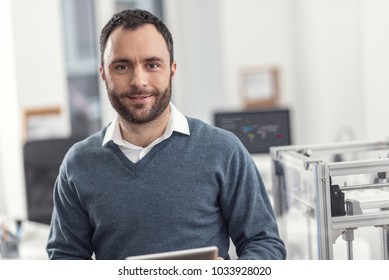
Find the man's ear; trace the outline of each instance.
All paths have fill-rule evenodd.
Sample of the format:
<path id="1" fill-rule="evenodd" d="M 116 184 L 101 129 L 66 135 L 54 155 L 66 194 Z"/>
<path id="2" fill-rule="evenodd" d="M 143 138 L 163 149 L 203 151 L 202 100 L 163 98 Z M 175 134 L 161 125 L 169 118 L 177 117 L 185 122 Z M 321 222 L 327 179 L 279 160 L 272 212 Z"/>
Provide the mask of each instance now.
<path id="1" fill-rule="evenodd" d="M 101 78 L 104 82 L 106 80 L 104 68 L 101 64 L 99 68 L 99 69 L 101 77 Z"/>
<path id="2" fill-rule="evenodd" d="M 171 66 L 171 77 L 173 78 L 175 74 L 177 65 L 176 66 L 176 62 L 173 62 Z"/>

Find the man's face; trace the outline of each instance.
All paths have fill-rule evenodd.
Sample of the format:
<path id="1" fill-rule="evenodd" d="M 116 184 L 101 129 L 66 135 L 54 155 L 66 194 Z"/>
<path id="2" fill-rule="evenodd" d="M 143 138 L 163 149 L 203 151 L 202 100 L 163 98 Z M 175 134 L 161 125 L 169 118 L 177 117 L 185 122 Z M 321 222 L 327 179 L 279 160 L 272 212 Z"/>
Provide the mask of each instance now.
<path id="1" fill-rule="evenodd" d="M 163 38 L 158 32 L 152 24 L 146 24 L 134 30 L 119 28 L 115 29 L 108 38 L 104 55 L 104 67 L 100 66 L 100 72 L 105 83 L 111 104 L 118 113 L 120 117 L 130 123 L 140 124 L 152 121 L 159 117 L 167 109 L 171 96 L 171 80 L 175 73 L 176 63 L 170 64 L 170 58 L 166 43 Z"/>

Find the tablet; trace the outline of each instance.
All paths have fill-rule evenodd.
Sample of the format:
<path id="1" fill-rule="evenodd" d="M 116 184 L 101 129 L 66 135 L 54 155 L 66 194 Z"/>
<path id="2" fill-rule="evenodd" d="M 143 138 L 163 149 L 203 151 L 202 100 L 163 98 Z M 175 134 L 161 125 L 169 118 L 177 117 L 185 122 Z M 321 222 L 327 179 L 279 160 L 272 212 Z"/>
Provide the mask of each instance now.
<path id="1" fill-rule="evenodd" d="M 215 246 L 209 246 L 211 247 L 206 247 L 191 249 L 175 251 L 159 253 L 150 254 L 142 255 L 127 257 L 126 260 L 215 260 L 218 256 L 218 248 Z"/>

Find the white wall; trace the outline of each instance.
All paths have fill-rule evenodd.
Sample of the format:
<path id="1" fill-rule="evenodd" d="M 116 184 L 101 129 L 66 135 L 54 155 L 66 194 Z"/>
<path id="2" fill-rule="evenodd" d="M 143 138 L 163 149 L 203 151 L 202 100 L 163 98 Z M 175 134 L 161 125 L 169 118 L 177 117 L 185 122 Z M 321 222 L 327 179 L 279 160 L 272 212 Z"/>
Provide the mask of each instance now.
<path id="1" fill-rule="evenodd" d="M 218 110 L 233 109 L 241 109 L 239 86 L 239 72 L 243 67 L 260 65 L 279 66 L 286 68 L 290 68 L 290 60 L 289 49 L 285 48 L 289 43 L 288 25 L 289 27 L 288 1 L 284 0 L 266 1 L 268 0 L 214 1 L 192 1 L 166 0 L 165 5 L 166 22 L 172 33 L 175 44 L 175 54 L 178 65 L 173 96 L 175 104 L 186 114 L 213 123 L 213 113 Z M 281 87 L 284 101 L 290 99 L 288 88 L 292 82 L 288 75 L 284 76 L 284 69 L 282 69 Z"/>
<path id="2" fill-rule="evenodd" d="M 332 0 L 328 1 L 318 0 L 296 0 L 292 8 L 293 24 L 293 58 L 295 87 L 293 89 L 295 100 L 291 103 L 296 105 L 296 124 L 297 142 L 302 143 L 315 143 L 332 142 L 337 138 L 362 140 L 384 138 L 389 136 L 389 128 L 383 124 L 389 113 L 386 108 L 389 101 L 389 81 L 387 77 L 389 70 L 389 39 L 388 35 L 389 25 L 389 2 L 384 0 Z"/>
<path id="3" fill-rule="evenodd" d="M 241 107 L 240 89 L 239 86 L 240 82 L 239 78 L 240 70 L 245 67 L 258 66 L 279 66 L 281 73 L 281 86 L 282 102 L 284 103 L 291 99 L 290 94 L 290 89 L 292 81 L 287 73 L 290 72 L 291 62 L 290 48 L 291 40 L 289 29 L 290 29 L 290 1 L 284 0 L 275 0 L 271 1 L 265 0 L 242 0 L 238 1 L 220 1 L 220 6 L 219 8 L 221 16 L 220 28 L 221 38 L 222 66 L 223 77 L 222 82 L 224 105 L 230 107 Z"/>
<path id="4" fill-rule="evenodd" d="M 293 30 L 295 36 L 293 42 L 294 75 L 296 83 L 294 90 L 296 110 L 296 130 L 298 137 L 298 142 L 309 143 L 332 142 L 345 127 L 352 130 L 357 138 L 364 138 L 364 128 L 363 124 L 364 112 L 361 64 L 362 60 L 360 49 L 361 42 L 360 31 L 360 18 L 359 1 L 351 0 L 333 1 L 311 0 L 296 1 L 293 10 L 294 23 Z"/>
<path id="5" fill-rule="evenodd" d="M 389 136 L 389 127 L 386 123 L 389 118 L 389 62 L 389 1 L 385 0 L 361 0 L 360 8 L 361 14 L 361 30 L 362 42 L 361 49 L 363 62 L 362 64 L 363 82 L 362 86 L 364 93 L 363 103 L 365 111 L 363 124 L 365 129 L 364 137 L 369 139 L 380 138 L 384 138 Z"/>
<path id="6" fill-rule="evenodd" d="M 18 87 L 16 79 L 16 74 L 13 29 L 11 13 L 11 0 L 7 1 L 0 1 L 0 31 L 2 38 L 2 42 L 0 45 L 0 60 L 2 65 L 0 68 L 0 74 L 2 89 L 2 99 L 0 111 L 0 206 L 0 216 L 5 214 L 20 217 L 25 217 L 25 196 L 23 187 L 24 185 L 24 180 L 22 172 L 21 131 L 19 110 Z"/>
<path id="7" fill-rule="evenodd" d="M 242 67 L 256 65 L 277 65 L 281 71 L 281 104 L 292 108 L 293 137 L 295 144 L 308 144 L 332 142 L 336 140 L 367 139 L 385 137 L 389 134 L 388 129 L 381 124 L 387 114 L 386 105 L 389 98 L 389 79 L 385 78 L 389 68 L 389 38 L 386 34 L 389 29 L 389 2 L 384 0 L 268 0 L 190 1 L 168 0 L 166 7 L 167 22 L 175 39 L 178 64 L 175 93 L 175 103 L 187 114 L 212 122 L 212 115 L 216 108 L 240 108 L 239 72 Z"/>
<path id="8" fill-rule="evenodd" d="M 2 95 L 3 101 L 0 106 L 0 184 L 6 201 L 0 207 L 6 208 L 8 215 L 22 218 L 26 217 L 26 207 L 22 149 L 22 118 L 24 109 L 58 106 L 62 109 L 60 120 L 62 133 L 66 137 L 70 132 L 70 127 L 64 59 L 62 45 L 62 32 L 60 6 L 60 0 L 36 0 L 32 1 L 22 0 L 2 0 L 0 10 L 2 40 L 0 53 L 2 64 L 0 77 L 3 91 Z"/>
<path id="9" fill-rule="evenodd" d="M 12 11 L 13 28 L 16 68 L 17 70 L 16 75 L 18 86 L 18 92 L 21 108 L 31 107 L 62 106 L 65 112 L 64 118 L 68 117 L 67 112 L 68 103 L 67 96 L 66 70 L 64 66 L 64 57 L 61 13 L 60 8 L 60 0 L 35 0 L 31 1 L 21 0 L 14 0 L 11 5 Z"/>
<path id="10" fill-rule="evenodd" d="M 182 112 L 189 116 L 196 117 L 212 123 L 212 113 L 214 109 L 222 104 L 225 97 L 222 87 L 222 71 L 223 63 L 220 28 L 219 24 L 220 19 L 219 0 L 213 1 L 202 0 L 192 1 L 166 0 L 165 7 L 166 23 L 173 36 L 175 51 L 175 59 L 177 62 L 177 69 L 176 76 L 174 80 L 173 101 Z"/>

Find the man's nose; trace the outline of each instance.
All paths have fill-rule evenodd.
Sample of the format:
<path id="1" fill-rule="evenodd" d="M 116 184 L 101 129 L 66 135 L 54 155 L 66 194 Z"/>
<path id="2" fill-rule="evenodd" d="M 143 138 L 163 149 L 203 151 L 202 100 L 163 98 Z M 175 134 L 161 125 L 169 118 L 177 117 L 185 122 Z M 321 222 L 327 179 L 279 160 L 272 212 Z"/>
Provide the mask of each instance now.
<path id="1" fill-rule="evenodd" d="M 141 88 L 147 86 L 148 82 L 147 76 L 147 72 L 141 67 L 137 67 L 135 68 L 134 68 L 130 83 L 132 87 L 136 87 Z"/>

